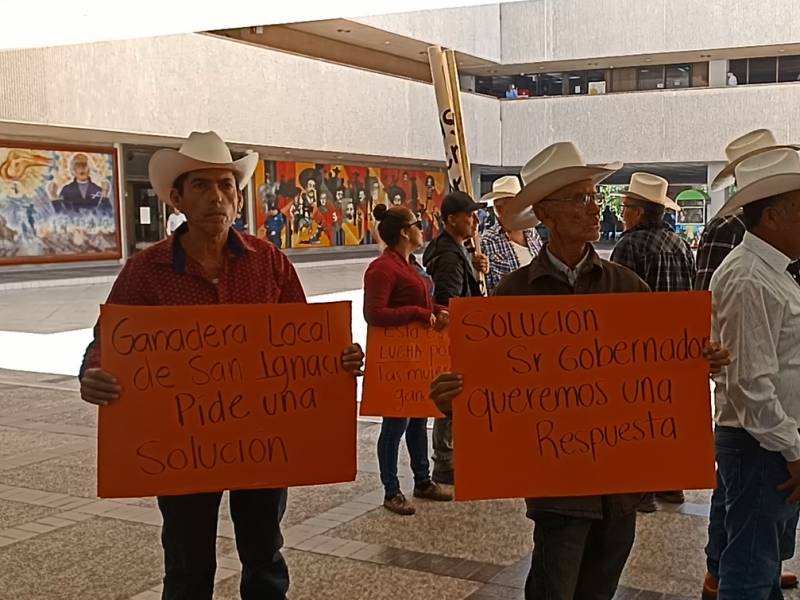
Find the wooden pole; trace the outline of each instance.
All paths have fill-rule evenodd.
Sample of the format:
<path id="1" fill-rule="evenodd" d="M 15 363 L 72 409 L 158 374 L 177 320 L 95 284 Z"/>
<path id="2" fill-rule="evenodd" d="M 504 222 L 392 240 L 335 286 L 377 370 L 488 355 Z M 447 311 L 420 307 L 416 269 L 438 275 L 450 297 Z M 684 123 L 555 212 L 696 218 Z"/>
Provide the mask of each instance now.
<path id="1" fill-rule="evenodd" d="M 460 92 L 460 86 L 454 51 L 444 51 L 438 46 L 429 47 L 428 52 L 439 117 L 439 122 L 444 144 L 448 183 L 451 191 L 463 191 L 474 199 L 470 165 L 467 151 Z M 475 255 L 480 255 L 480 238 L 477 232 L 475 237 L 467 242 L 467 248 L 474 251 Z M 484 274 L 476 271 L 482 294 L 486 294 Z"/>

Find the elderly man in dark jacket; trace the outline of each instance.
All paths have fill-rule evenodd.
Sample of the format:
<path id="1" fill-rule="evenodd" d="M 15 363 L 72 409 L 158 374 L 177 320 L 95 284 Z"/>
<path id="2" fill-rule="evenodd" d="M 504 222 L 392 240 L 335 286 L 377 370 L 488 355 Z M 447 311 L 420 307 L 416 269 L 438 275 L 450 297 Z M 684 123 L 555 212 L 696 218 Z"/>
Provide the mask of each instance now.
<path id="1" fill-rule="evenodd" d="M 447 306 L 451 298 L 462 297 L 481 296 L 480 286 L 473 270 L 473 263 L 464 243 L 476 235 L 478 224 L 477 211 L 486 207 L 486 203 L 476 202 L 466 193 L 457 191 L 449 194 L 443 199 L 441 211 L 444 228 L 434 241 L 428 246 L 423 256 L 423 264 L 434 283 L 434 300 L 436 304 Z M 434 466 L 432 478 L 436 484 L 454 485 L 453 459 L 452 422 L 450 418 L 435 420 L 433 432 Z M 488 269 L 488 259 L 484 255 L 476 261 L 485 273 Z"/>

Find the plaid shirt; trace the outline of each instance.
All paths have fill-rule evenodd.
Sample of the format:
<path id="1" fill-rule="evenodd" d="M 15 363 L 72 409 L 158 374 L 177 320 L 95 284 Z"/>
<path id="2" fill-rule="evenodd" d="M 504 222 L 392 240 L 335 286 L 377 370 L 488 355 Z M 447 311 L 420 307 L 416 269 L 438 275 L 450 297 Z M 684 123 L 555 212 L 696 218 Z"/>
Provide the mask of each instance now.
<path id="1" fill-rule="evenodd" d="M 696 272 L 694 256 L 688 243 L 677 234 L 669 224 L 663 221 L 642 222 L 624 232 L 613 250 L 610 261 L 629 268 L 648 284 L 652 291 L 657 292 L 688 291 L 692 290 Z"/>
<path id="2" fill-rule="evenodd" d="M 746 231 L 745 225 L 737 215 L 725 217 L 717 217 L 708 222 L 701 236 L 697 256 L 697 274 L 694 289 L 705 291 L 709 290 L 711 279 L 714 273 L 731 251 L 742 242 Z"/>
<path id="3" fill-rule="evenodd" d="M 481 253 L 487 256 L 490 262 L 490 269 L 486 276 L 486 290 L 489 294 L 499 282 L 502 277 L 520 268 L 520 263 L 507 233 L 498 223 L 484 232 L 481 238 Z M 537 256 L 542 247 L 542 241 L 535 229 L 531 228 L 524 231 L 526 242 L 533 259 Z"/>
<path id="4" fill-rule="evenodd" d="M 694 289 L 708 291 L 714 273 L 731 251 L 743 241 L 746 231 L 746 227 L 738 214 L 726 217 L 716 217 L 709 221 L 704 230 L 700 240 L 697 256 L 697 274 Z M 800 263 L 793 261 L 788 268 L 790 273 L 800 284 Z"/>

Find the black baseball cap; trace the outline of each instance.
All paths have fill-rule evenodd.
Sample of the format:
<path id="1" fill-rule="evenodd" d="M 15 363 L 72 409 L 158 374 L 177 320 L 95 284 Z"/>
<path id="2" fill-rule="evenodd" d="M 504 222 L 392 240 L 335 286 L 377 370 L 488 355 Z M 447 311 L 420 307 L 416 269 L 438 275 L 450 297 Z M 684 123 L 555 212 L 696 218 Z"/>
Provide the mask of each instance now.
<path id="1" fill-rule="evenodd" d="M 464 213 L 473 212 L 487 207 L 487 203 L 483 202 L 476 202 L 466 193 L 459 191 L 448 193 L 443 200 L 441 208 L 441 217 L 446 220 L 449 216 Z"/>

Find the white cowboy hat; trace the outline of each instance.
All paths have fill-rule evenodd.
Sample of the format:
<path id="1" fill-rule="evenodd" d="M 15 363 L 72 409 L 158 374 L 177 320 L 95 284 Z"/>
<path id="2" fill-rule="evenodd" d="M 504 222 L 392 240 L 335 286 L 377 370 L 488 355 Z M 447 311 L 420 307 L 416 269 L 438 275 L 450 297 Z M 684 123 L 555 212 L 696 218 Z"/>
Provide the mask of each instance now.
<path id="1" fill-rule="evenodd" d="M 531 159 L 521 170 L 521 178 L 525 187 L 511 202 L 505 212 L 504 223 L 510 229 L 521 229 L 524 220 L 528 220 L 534 206 L 554 192 L 579 181 L 590 180 L 596 185 L 611 175 L 622 167 L 622 163 L 618 162 L 602 167 L 587 166 L 577 147 L 570 142 L 561 142 L 549 146 Z"/>
<path id="2" fill-rule="evenodd" d="M 156 152 L 149 161 L 149 178 L 155 192 L 163 202 L 170 204 L 170 193 L 177 178 L 188 172 L 203 169 L 224 169 L 232 171 L 237 178 L 240 189 L 244 189 L 250 181 L 256 169 L 259 159 L 258 153 L 252 153 L 234 162 L 228 147 L 216 132 L 192 132 L 187 140 L 178 151 L 171 149 L 163 149 Z"/>
<path id="3" fill-rule="evenodd" d="M 740 187 L 725 203 L 715 217 L 725 217 L 735 214 L 738 210 L 747 205 L 769 197 L 796 190 L 800 190 L 800 156 L 797 151 L 783 148 L 770 150 L 762 153 L 758 153 L 740 162 L 735 169 L 735 175 L 737 183 Z"/>
<path id="4" fill-rule="evenodd" d="M 493 184 L 492 191 L 480 199 L 492 206 L 498 201 L 514 198 L 522 189 L 520 182 L 517 176 L 507 176 L 497 179 Z M 539 224 L 539 220 L 532 211 L 530 211 L 522 218 L 518 219 L 521 229 L 529 229 L 534 227 Z"/>
<path id="5" fill-rule="evenodd" d="M 779 145 L 772 131 L 768 129 L 757 129 L 737 138 L 726 147 L 725 151 L 728 163 L 712 182 L 710 190 L 715 191 L 726 188 L 735 183 L 735 167 L 746 159 L 763 152 L 775 149 L 785 149 L 800 150 L 800 146 L 788 144 Z"/>
<path id="6" fill-rule="evenodd" d="M 667 196 L 667 192 L 669 184 L 667 180 L 661 177 L 647 173 L 633 173 L 629 186 L 625 192 L 613 194 L 611 196 L 620 197 L 626 197 L 643 202 L 648 202 L 661 205 L 679 213 L 682 209 L 679 205 Z"/>

